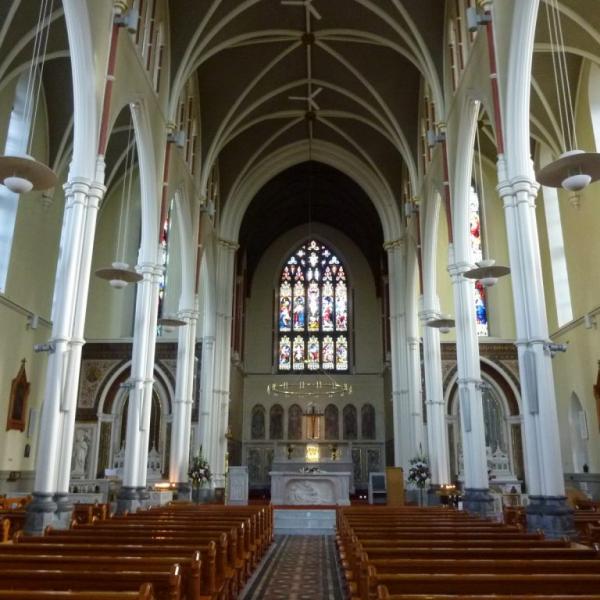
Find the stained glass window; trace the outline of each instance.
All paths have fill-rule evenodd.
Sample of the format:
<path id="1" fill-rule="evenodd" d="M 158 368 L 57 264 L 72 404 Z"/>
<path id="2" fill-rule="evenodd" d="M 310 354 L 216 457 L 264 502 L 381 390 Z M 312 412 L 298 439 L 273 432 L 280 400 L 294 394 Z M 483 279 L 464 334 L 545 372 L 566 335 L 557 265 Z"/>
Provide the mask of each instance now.
<path id="1" fill-rule="evenodd" d="M 479 197 L 474 188 L 471 189 L 469 208 L 470 212 L 470 234 L 471 256 L 472 262 L 475 263 L 483 259 L 482 240 Z M 485 288 L 478 279 L 474 284 L 474 293 L 476 326 L 477 336 L 488 336 L 488 323 L 487 302 Z"/>
<path id="2" fill-rule="evenodd" d="M 313 239 L 306 242 L 290 256 L 282 270 L 279 285 L 279 298 L 277 303 L 278 353 L 278 366 L 280 371 L 306 372 L 322 370 L 335 371 L 347 371 L 349 367 L 348 324 L 348 285 L 346 271 L 337 256 L 325 245 Z"/>

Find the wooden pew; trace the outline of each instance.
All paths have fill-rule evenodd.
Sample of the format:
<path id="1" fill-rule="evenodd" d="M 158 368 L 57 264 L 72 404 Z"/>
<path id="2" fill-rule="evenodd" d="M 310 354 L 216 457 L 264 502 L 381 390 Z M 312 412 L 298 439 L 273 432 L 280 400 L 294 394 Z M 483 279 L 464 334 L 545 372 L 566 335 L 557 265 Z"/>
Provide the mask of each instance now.
<path id="1" fill-rule="evenodd" d="M 385 585 L 390 593 L 404 596 L 410 594 L 479 595 L 495 594 L 500 591 L 506 595 L 520 595 L 537 594 L 551 596 L 558 594 L 576 595 L 585 594 L 597 594 L 600 590 L 600 573 L 572 574 L 516 574 L 512 573 L 492 574 L 467 573 L 455 574 L 378 574 L 374 568 L 370 568 L 369 577 L 373 579 L 376 585 Z"/>
<path id="2" fill-rule="evenodd" d="M 52 550 L 53 554 L 30 553 L 32 552 L 18 553 L 28 545 L 15 544 L 13 552 L 0 552 L 0 577 L 2 573 L 13 570 L 17 571 L 32 568 L 39 570 L 51 570 L 88 571 L 93 568 L 104 572 L 141 571 L 152 574 L 158 571 L 170 572 L 173 566 L 179 564 L 181 573 L 182 585 L 188 600 L 205 600 L 211 598 L 211 593 L 201 594 L 201 565 L 200 554 L 197 550 L 189 557 L 180 562 L 181 557 L 164 555 L 147 556 L 135 556 L 123 555 L 119 546 L 112 553 L 100 554 L 92 551 L 88 555 L 79 553 L 63 554 L 54 553 L 54 546 L 45 546 L 46 553 Z"/>
<path id="3" fill-rule="evenodd" d="M 8 542 L 16 532 L 20 530 L 24 527 L 26 516 L 26 511 L 23 509 L 5 510 L 0 511 L 0 519 L 2 522 L 2 542 Z"/>
<path id="4" fill-rule="evenodd" d="M 200 590 L 200 595 L 210 597 L 220 595 L 228 583 L 217 567 L 217 551 L 215 542 L 211 540 L 204 545 L 194 542 L 171 545 L 160 539 L 150 541 L 138 538 L 133 543 L 127 538 L 119 535 L 117 543 L 105 539 L 104 543 L 92 535 L 85 537 L 78 537 L 66 535 L 56 536 L 25 536 L 20 534 L 16 536 L 14 545 L 0 546 L 0 566 L 6 557 L 15 554 L 34 556 L 39 555 L 57 554 L 61 556 L 111 556 L 116 563 L 125 562 L 129 559 L 167 556 L 177 561 L 181 568 L 185 590 Z M 199 584 L 196 575 L 198 568 L 200 572 Z"/>
<path id="5" fill-rule="evenodd" d="M 87 591 L 65 591 L 43 590 L 4 590 L 0 589 L 0 599 L 21 600 L 156 600 L 152 585 L 147 583 L 141 585 L 138 592 L 130 592 L 124 591 L 118 592 L 85 590 Z"/>
<path id="6" fill-rule="evenodd" d="M 180 600 L 182 596 L 181 575 L 179 565 L 174 565 L 167 571 L 158 570 L 154 571 L 103 571 L 92 568 L 87 570 L 71 569 L 36 569 L 32 567 L 25 569 L 2 569 L 0 563 L 0 586 L 6 590 L 37 590 L 76 591 L 128 591 L 139 589 L 142 584 L 152 580 L 154 591 L 158 600 Z"/>
<path id="7" fill-rule="evenodd" d="M 535 594 L 521 595 L 523 594 L 509 595 L 500 594 L 498 595 L 449 595 L 445 594 L 441 595 L 424 595 L 415 594 L 391 595 L 385 585 L 379 585 L 377 591 L 377 600 L 549 600 L 548 596 Z M 600 594 L 564 595 L 551 595 L 550 600 L 600 600 Z"/>

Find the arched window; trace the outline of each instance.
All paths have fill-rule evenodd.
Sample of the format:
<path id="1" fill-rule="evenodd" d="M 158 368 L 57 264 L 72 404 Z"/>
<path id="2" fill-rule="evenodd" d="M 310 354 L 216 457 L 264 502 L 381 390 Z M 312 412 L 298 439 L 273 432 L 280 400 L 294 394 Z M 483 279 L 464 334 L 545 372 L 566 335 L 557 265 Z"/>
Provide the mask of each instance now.
<path id="1" fill-rule="evenodd" d="M 343 440 L 356 440 L 358 436 L 357 416 L 357 412 L 354 406 L 349 404 L 344 407 L 343 412 Z"/>
<path id="2" fill-rule="evenodd" d="M 325 409 L 324 413 L 325 425 L 325 440 L 335 440 L 339 439 L 339 411 L 337 407 L 333 404 L 329 404 Z"/>
<path id="3" fill-rule="evenodd" d="M 292 371 L 297 372 L 323 370 L 343 372 L 349 369 L 348 324 L 348 288 L 346 270 L 337 257 L 327 246 L 313 239 L 305 243 L 288 258 L 280 276 L 277 322 L 278 332 L 278 371 Z"/>
<path id="4" fill-rule="evenodd" d="M 302 439 L 302 410 L 300 406 L 294 403 L 289 409 L 288 414 L 288 440 L 298 440 Z"/>
<path id="5" fill-rule="evenodd" d="M 364 404 L 361 409 L 361 437 L 364 439 L 372 440 L 376 438 L 375 419 L 375 410 L 372 404 Z"/>
<path id="6" fill-rule="evenodd" d="M 265 439 L 265 408 L 261 405 L 257 405 L 253 407 L 251 415 L 251 439 L 256 440 Z"/>
<path id="7" fill-rule="evenodd" d="M 471 192 L 469 196 L 470 233 L 471 259 L 473 263 L 483 260 L 482 231 L 480 213 L 480 204 L 479 197 L 474 187 L 471 187 Z M 488 320 L 487 301 L 485 289 L 481 282 L 478 279 L 474 284 L 474 291 L 476 326 L 477 336 L 488 336 Z"/>
<path id="8" fill-rule="evenodd" d="M 283 414 L 284 412 L 282 406 L 278 404 L 275 405 L 270 408 L 269 436 L 270 440 L 279 440 L 283 439 Z"/>

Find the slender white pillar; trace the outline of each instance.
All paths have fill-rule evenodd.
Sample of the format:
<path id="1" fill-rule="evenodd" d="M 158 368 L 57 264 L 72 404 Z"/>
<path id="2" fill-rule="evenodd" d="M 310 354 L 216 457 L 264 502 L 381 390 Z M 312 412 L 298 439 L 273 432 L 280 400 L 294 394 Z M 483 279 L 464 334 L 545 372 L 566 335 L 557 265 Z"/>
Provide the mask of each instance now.
<path id="1" fill-rule="evenodd" d="M 405 295 L 406 277 L 404 243 L 403 239 L 384 243 L 384 247 L 388 255 L 390 323 L 391 358 L 393 417 L 394 445 L 394 465 L 402 467 L 407 474 L 412 453 L 411 442 L 411 412 L 407 363 L 407 347 L 405 313 Z"/>
<path id="2" fill-rule="evenodd" d="M 419 314 L 423 327 L 423 351 L 427 420 L 427 434 L 431 475 L 431 483 L 434 488 L 451 483 L 448 456 L 448 440 L 442 378 L 442 366 L 439 329 L 425 326 L 428 320 L 439 318 L 439 306 L 437 298 L 428 293 L 422 299 L 423 307 Z"/>
<path id="3" fill-rule="evenodd" d="M 220 239 L 219 244 L 217 262 L 217 285 L 216 306 L 217 312 L 215 348 L 215 370 L 213 403 L 212 407 L 213 427 L 210 438 L 211 465 L 213 469 L 215 487 L 225 487 L 225 461 L 227 449 L 227 441 L 225 436 L 228 424 L 229 395 L 230 383 L 231 357 L 231 334 L 233 299 L 233 278 L 235 253 L 238 247 L 235 243 Z"/>
<path id="4" fill-rule="evenodd" d="M 146 486 L 149 444 L 154 378 L 155 355 L 157 331 L 159 288 L 164 272 L 164 265 L 155 265 L 152 280 L 150 307 L 150 315 L 147 323 L 148 329 L 148 342 L 145 347 L 145 365 L 143 387 L 143 407 L 141 419 L 142 426 L 138 459 L 138 494 L 143 503 L 147 499 Z"/>
<path id="5" fill-rule="evenodd" d="M 528 508 L 528 527 L 533 530 L 540 528 L 553 538 L 572 531 L 572 515 L 565 501 L 564 477 L 560 447 L 560 439 L 551 356 L 547 346 L 549 339 L 537 226 L 535 203 L 538 185 L 533 178 L 530 165 L 525 165 L 523 171 L 529 174 L 508 178 L 502 156 L 498 162 L 499 182 L 498 189 L 504 204 L 511 269 L 513 295 L 516 322 L 518 354 L 523 406 L 524 453 L 528 490 L 531 504 Z"/>
<path id="6" fill-rule="evenodd" d="M 407 255 L 407 275 L 405 287 L 406 303 L 406 311 L 405 315 L 407 342 L 407 366 L 410 414 L 410 458 L 418 455 L 421 451 L 425 451 L 424 444 L 425 436 L 423 412 L 423 400 L 421 358 L 421 345 L 418 333 L 418 299 L 415 293 L 415 286 L 418 279 L 418 264 L 415 255 Z"/>
<path id="7" fill-rule="evenodd" d="M 144 278 L 138 283 L 136 305 L 131 370 L 129 382 L 129 399 L 127 409 L 127 424 L 122 487 L 119 494 L 117 508 L 118 512 L 135 509 L 140 506 L 140 501 L 138 491 L 142 486 L 139 471 L 140 456 L 143 449 L 143 454 L 147 456 L 147 447 L 142 449 L 143 415 L 144 411 L 147 350 L 148 345 L 156 343 L 149 338 L 155 338 L 156 317 L 152 322 L 153 310 L 155 264 L 147 262 L 138 265 L 137 269 Z"/>
<path id="8" fill-rule="evenodd" d="M 64 404 L 65 374 L 68 364 L 74 311 L 77 298 L 77 287 L 85 220 L 85 209 L 91 184 L 90 180 L 79 177 L 71 177 L 65 185 L 65 205 L 63 227 L 61 238 L 61 251 L 57 268 L 55 302 L 53 308 L 53 327 L 50 341 L 51 347 L 46 373 L 44 394 L 40 423 L 40 433 L 37 446 L 36 459 L 36 474 L 34 484 L 33 499 L 28 508 L 26 530 L 31 533 L 38 533 L 53 521 L 55 511 L 57 507 L 53 497 L 57 490 L 60 459 L 62 413 L 66 408 Z"/>
<path id="9" fill-rule="evenodd" d="M 190 440 L 191 420 L 193 401 L 193 388 L 196 327 L 198 314 L 196 310 L 187 308 L 179 311 L 179 318 L 185 321 L 186 325 L 180 328 L 178 342 L 177 374 L 172 423 L 169 472 L 169 479 L 171 483 L 175 483 L 182 489 L 187 489 L 190 448 Z"/>
<path id="10" fill-rule="evenodd" d="M 478 340 L 476 329 L 473 290 L 473 282 L 463 277 L 463 273 L 472 267 L 469 261 L 462 259 L 457 260 L 452 243 L 449 247 L 449 261 L 448 270 L 452 279 L 455 309 L 458 386 L 460 409 L 462 449 L 463 454 L 465 495 L 464 500 L 465 509 L 482 514 L 492 513 L 492 501 L 489 491 L 481 386 L 481 379 Z M 468 249 L 462 249 L 461 255 L 468 255 Z"/>
<path id="11" fill-rule="evenodd" d="M 69 354 L 65 376 L 65 381 L 60 442 L 59 468 L 56 491 L 57 495 L 58 513 L 65 513 L 66 521 L 64 525 L 68 527 L 72 506 L 68 499 L 74 429 L 76 415 L 82 347 L 85 342 L 83 337 L 85 325 L 95 232 L 99 206 L 105 191 L 105 187 L 99 184 L 91 184 L 89 192 L 85 212 L 84 234 L 82 240 L 82 248 L 77 285 L 77 297 L 74 308 L 72 335 Z M 100 158 L 100 169 L 103 177 L 103 162 Z"/>
<path id="12" fill-rule="evenodd" d="M 210 429 L 212 410 L 214 371 L 215 345 L 215 340 L 214 336 L 205 336 L 202 340 L 202 347 L 200 385 L 200 398 L 198 420 L 198 434 L 194 451 L 194 455 L 198 454 L 201 448 L 206 458 L 209 445 Z"/>

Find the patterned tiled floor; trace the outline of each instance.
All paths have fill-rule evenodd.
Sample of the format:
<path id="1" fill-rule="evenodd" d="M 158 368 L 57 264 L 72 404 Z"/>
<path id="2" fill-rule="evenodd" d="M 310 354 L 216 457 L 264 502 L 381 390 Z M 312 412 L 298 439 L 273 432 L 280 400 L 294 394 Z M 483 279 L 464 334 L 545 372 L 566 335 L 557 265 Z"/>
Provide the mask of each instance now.
<path id="1" fill-rule="evenodd" d="M 344 600 L 337 562 L 337 555 L 333 536 L 282 536 L 277 538 L 274 547 L 264 559 L 255 576 L 248 584 L 241 594 L 240 600 Z"/>

